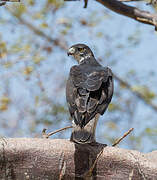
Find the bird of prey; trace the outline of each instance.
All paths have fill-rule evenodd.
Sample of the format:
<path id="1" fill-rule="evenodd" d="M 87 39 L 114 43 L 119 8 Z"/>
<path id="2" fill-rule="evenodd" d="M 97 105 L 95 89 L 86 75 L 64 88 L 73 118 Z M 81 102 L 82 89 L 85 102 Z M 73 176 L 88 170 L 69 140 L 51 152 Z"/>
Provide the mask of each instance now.
<path id="1" fill-rule="evenodd" d="M 68 56 L 71 55 L 77 60 L 78 64 L 71 67 L 69 77 L 67 81 L 66 88 L 66 98 L 70 114 L 73 119 L 73 129 L 70 140 L 77 143 L 91 143 L 95 142 L 95 131 L 97 122 L 99 115 L 103 115 L 107 108 L 112 98 L 113 92 L 113 76 L 112 72 L 108 67 L 104 67 L 99 64 L 95 58 L 91 50 L 87 45 L 83 44 L 76 44 L 69 48 L 68 53 L 67 51 Z"/>

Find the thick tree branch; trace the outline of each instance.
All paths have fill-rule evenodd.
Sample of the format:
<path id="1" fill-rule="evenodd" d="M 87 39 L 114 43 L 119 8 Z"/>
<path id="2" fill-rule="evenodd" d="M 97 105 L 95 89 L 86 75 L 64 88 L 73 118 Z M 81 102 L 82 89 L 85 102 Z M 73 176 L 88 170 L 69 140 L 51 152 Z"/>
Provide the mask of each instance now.
<path id="1" fill-rule="evenodd" d="M 124 2 L 130 2 L 139 1 L 143 1 L 141 0 L 119 0 L 117 1 Z"/>
<path id="2" fill-rule="evenodd" d="M 145 154 L 135 151 L 131 150 L 127 150 L 118 148 L 105 146 L 101 144 L 97 143 L 93 145 L 80 145 L 72 143 L 68 140 L 54 139 L 33 139 L 21 138 L 15 139 L 11 138 L 5 140 L 1 139 L 0 144 L 0 179 L 27 179 L 31 180 L 40 179 L 48 179 L 59 180 L 57 179 L 71 180 L 77 177 L 86 177 L 85 179 L 93 178 L 97 178 L 97 180 L 106 179 L 146 179 L 157 179 L 157 150 L 151 153 Z M 92 169 L 92 174 L 87 172 Z M 94 164 L 97 158 L 96 164 Z M 95 167 L 93 169 L 93 163 Z"/>
<path id="3" fill-rule="evenodd" d="M 136 96 L 140 99 L 147 105 L 148 105 L 153 109 L 156 111 L 157 111 L 157 105 L 156 105 L 150 101 L 147 101 L 143 95 L 143 94 L 137 91 L 138 90 L 133 90 L 133 89 L 129 83 L 121 79 L 121 78 L 114 74 L 114 78 L 120 83 L 122 84 Z"/>
<path id="4" fill-rule="evenodd" d="M 127 16 L 136 20 L 143 23 L 148 24 L 155 26 L 156 29 L 157 25 L 157 14 L 152 14 L 147 11 L 144 11 L 139 9 L 135 7 L 129 6 L 115 0 L 95 0 L 100 3 L 101 3 L 101 4 L 115 12 L 120 14 L 123 15 Z"/>
<path id="5" fill-rule="evenodd" d="M 130 6 L 122 3 L 123 0 L 117 1 L 119 0 L 95 0 L 100 3 L 104 6 L 113 11 L 117 13 L 134 19 L 135 20 L 140 22 L 143 23 L 155 26 L 155 30 L 157 30 L 157 14 L 151 14 L 150 12 L 141 10 L 135 7 Z M 127 0 L 128 3 L 129 0 Z M 74 1 L 76 0 L 72 0 Z"/>

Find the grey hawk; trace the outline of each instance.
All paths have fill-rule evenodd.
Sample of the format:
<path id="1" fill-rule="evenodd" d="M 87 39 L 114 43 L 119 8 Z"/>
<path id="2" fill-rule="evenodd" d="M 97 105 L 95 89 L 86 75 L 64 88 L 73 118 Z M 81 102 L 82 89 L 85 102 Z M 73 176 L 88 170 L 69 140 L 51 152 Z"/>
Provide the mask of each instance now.
<path id="1" fill-rule="evenodd" d="M 89 47 L 83 44 L 77 44 L 70 47 L 67 54 L 73 56 L 79 64 L 71 67 L 69 77 L 67 81 L 66 88 L 66 98 L 70 114 L 73 119 L 73 129 L 70 140 L 79 143 L 90 143 L 95 142 L 95 131 L 97 122 L 99 115 L 103 115 L 107 108 L 112 98 L 113 92 L 113 75 L 111 69 L 102 66 L 98 63 Z"/>

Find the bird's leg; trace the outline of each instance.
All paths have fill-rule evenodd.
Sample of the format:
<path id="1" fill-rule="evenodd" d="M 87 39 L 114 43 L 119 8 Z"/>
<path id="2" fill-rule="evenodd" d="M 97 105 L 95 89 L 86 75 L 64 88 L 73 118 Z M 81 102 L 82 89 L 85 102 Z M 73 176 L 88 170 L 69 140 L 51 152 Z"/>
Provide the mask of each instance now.
<path id="1" fill-rule="evenodd" d="M 48 138 L 54 134 L 58 133 L 58 132 L 74 127 L 72 126 L 69 126 L 62 128 L 55 131 L 51 132 L 47 134 L 46 131 L 45 127 L 42 131 L 42 137 L 44 138 Z"/>

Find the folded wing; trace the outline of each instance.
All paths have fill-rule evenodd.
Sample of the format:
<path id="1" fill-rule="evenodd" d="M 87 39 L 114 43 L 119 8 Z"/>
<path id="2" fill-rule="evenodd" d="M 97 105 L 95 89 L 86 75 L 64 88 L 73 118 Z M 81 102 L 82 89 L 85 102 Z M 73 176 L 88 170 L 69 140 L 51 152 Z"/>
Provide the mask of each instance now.
<path id="1" fill-rule="evenodd" d="M 99 67 L 86 69 L 82 69 L 78 66 L 73 66 L 71 69 L 69 78 L 67 83 L 66 92 L 67 101 L 69 106 L 69 110 L 71 115 L 74 119 L 75 123 L 81 127 L 83 127 L 98 113 L 102 115 L 104 113 L 108 106 L 112 98 L 113 92 L 113 79 L 111 70 L 107 67 L 108 68 Z"/>

